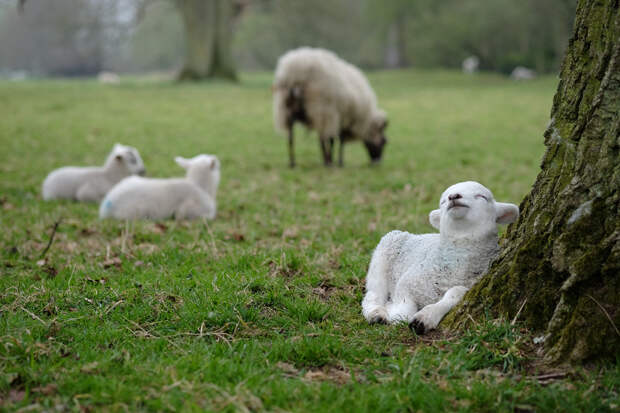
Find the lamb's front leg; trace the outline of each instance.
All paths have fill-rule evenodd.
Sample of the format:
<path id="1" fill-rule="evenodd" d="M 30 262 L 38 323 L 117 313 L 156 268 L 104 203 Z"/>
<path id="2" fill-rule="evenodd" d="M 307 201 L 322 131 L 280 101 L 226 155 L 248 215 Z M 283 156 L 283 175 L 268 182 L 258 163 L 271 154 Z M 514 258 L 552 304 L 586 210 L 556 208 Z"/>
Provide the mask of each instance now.
<path id="1" fill-rule="evenodd" d="M 417 309 L 417 306 L 411 297 L 403 296 L 402 297 L 396 296 L 388 306 L 387 308 L 388 316 L 388 320 L 390 323 L 407 322 L 407 323 L 411 321 L 416 313 Z"/>
<path id="2" fill-rule="evenodd" d="M 362 302 L 362 313 L 369 323 L 388 323 L 388 314 L 386 309 L 389 293 L 389 289 L 386 271 L 385 270 L 385 258 L 381 250 L 380 246 L 378 246 L 372 257 L 366 279 L 366 293 Z"/>
<path id="3" fill-rule="evenodd" d="M 443 318 L 455 305 L 459 303 L 469 288 L 462 286 L 456 286 L 449 289 L 444 295 L 441 300 L 436 303 L 427 305 L 415 314 L 409 325 L 412 330 L 413 330 L 419 335 L 423 334 L 428 331 L 436 328 L 439 323 Z"/>

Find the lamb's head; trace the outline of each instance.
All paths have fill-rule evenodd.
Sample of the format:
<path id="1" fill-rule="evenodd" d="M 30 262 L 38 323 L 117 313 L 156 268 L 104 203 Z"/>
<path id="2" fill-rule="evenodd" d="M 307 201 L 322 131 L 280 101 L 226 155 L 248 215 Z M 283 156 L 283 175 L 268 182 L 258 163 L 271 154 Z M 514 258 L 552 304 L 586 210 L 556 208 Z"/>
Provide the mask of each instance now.
<path id="1" fill-rule="evenodd" d="M 377 164 L 381 159 L 384 146 L 387 142 L 387 139 L 385 135 L 385 129 L 387 128 L 388 122 L 385 112 L 377 109 L 371 120 L 368 134 L 364 140 L 364 142 L 372 162 Z"/>
<path id="2" fill-rule="evenodd" d="M 186 177 L 197 185 L 206 190 L 213 196 L 214 196 L 220 181 L 220 162 L 215 155 L 201 154 L 191 158 L 184 158 L 179 156 L 175 157 L 175 161 L 183 168 L 186 170 Z"/>
<path id="3" fill-rule="evenodd" d="M 455 184 L 446 189 L 440 199 L 440 209 L 432 211 L 429 216 L 430 223 L 444 236 L 458 238 L 477 239 L 486 237 L 490 235 L 497 235 L 497 225 L 513 223 L 518 217 L 520 211 L 515 204 L 496 202 L 490 190 L 476 182 L 468 181 Z"/>
<path id="4" fill-rule="evenodd" d="M 113 163 L 115 168 L 122 167 L 128 175 L 145 175 L 146 171 L 143 161 L 137 149 L 133 147 L 122 145 L 118 143 L 114 145 L 113 149 L 108 158 L 107 165 L 111 165 Z"/>

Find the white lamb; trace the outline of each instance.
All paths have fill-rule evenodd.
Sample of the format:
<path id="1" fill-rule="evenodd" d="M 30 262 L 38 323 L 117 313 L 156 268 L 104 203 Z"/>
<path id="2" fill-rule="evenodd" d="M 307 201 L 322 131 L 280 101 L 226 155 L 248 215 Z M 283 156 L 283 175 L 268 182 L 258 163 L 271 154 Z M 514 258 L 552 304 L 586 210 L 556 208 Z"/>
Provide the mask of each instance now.
<path id="1" fill-rule="evenodd" d="M 480 61 L 478 57 L 474 55 L 473 55 L 464 59 L 462 63 L 462 69 L 463 73 L 468 74 L 473 74 L 477 72 L 478 72 L 479 68 Z"/>
<path id="2" fill-rule="evenodd" d="M 483 276 L 498 252 L 498 224 L 507 224 L 515 221 L 520 213 L 517 205 L 496 202 L 490 190 L 478 183 L 469 181 L 456 184 L 445 190 L 440 199 L 440 209 L 432 211 L 429 216 L 430 224 L 440 230 L 439 234 L 416 235 L 400 231 L 392 231 L 384 236 L 373 253 L 366 280 L 366 294 L 362 303 L 363 315 L 370 323 L 383 322 L 387 323 L 408 322 L 411 328 L 418 334 L 435 329 L 445 314 L 459 302 L 467 291 Z"/>
<path id="3" fill-rule="evenodd" d="M 386 139 L 384 133 L 387 123 L 386 113 L 377 107 L 377 98 L 366 78 L 359 69 L 343 60 L 331 52 L 323 49 L 302 47 L 288 52 L 278 59 L 273 88 L 274 94 L 273 108 L 275 128 L 283 133 L 288 133 L 289 163 L 292 168 L 295 164 L 293 134 L 293 126 L 296 121 L 318 132 L 324 164 L 331 165 L 334 140 L 339 137 L 339 166 L 343 165 L 343 143 L 352 140 L 360 140 L 364 143 L 373 162 L 380 161 Z"/>
<path id="4" fill-rule="evenodd" d="M 536 72 L 533 70 L 526 67 L 520 66 L 516 66 L 511 73 L 510 77 L 514 80 L 519 81 L 524 81 L 531 80 L 535 78 L 536 78 Z"/>
<path id="5" fill-rule="evenodd" d="M 59 199 L 69 199 L 88 202 L 99 202 L 114 185 L 126 177 L 134 174 L 145 175 L 145 167 L 137 149 L 119 144 L 115 144 L 105 163 L 102 167 L 65 167 L 52 171 L 43 182 L 42 195 L 44 200 Z"/>
<path id="6" fill-rule="evenodd" d="M 189 159 L 176 156 L 175 161 L 186 170 L 186 177 L 161 179 L 136 177 L 128 177 L 112 188 L 101 203 L 99 213 L 100 218 L 133 219 L 164 219 L 172 217 L 179 220 L 201 218 L 214 219 L 216 214 L 216 194 L 220 179 L 220 163 L 216 156 L 212 155 L 201 154 Z"/>

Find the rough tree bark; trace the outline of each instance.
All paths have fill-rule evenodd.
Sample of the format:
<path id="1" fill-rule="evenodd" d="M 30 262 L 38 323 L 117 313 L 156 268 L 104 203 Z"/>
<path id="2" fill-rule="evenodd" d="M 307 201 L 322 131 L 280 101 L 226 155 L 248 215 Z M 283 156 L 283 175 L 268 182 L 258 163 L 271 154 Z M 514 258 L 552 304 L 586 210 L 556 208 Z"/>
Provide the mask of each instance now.
<path id="1" fill-rule="evenodd" d="M 186 36 L 187 51 L 184 66 L 179 75 L 179 80 L 199 80 L 216 77 L 233 80 L 237 80 L 237 76 L 231 50 L 233 20 L 240 5 L 231 0 L 174 0 L 183 20 Z"/>
<path id="2" fill-rule="evenodd" d="M 539 174 L 530 193 L 521 203 L 521 217 L 509 229 L 502 243 L 503 249 L 487 275 L 468 293 L 460 306 L 445 319 L 445 326 L 465 326 L 470 315 L 479 316 L 487 311 L 513 319 L 518 314 L 519 320 L 534 329 L 544 332 L 546 360 L 554 363 L 577 362 L 618 355 L 620 350 L 620 228 L 619 210 L 620 198 L 620 13 L 618 0 L 579 0 L 574 29 L 562 67 L 559 84 L 553 103 L 550 123 L 544 134 L 546 149 Z"/>

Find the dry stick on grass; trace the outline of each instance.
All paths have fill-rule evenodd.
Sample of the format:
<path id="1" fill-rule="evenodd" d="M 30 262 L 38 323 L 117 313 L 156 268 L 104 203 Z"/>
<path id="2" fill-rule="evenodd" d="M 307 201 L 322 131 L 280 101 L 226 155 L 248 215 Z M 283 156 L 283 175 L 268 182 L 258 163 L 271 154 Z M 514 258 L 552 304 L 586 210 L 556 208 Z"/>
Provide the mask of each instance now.
<path id="1" fill-rule="evenodd" d="M 46 322 L 36 315 L 22 306 L 20 306 L 20 308 L 34 319 L 40 322 L 45 326 L 48 327 L 48 323 Z"/>
<path id="2" fill-rule="evenodd" d="M 129 220 L 125 220 L 125 227 L 124 231 L 121 232 L 121 253 L 124 255 L 126 252 L 126 241 L 128 236 L 129 230 Z"/>
<path id="3" fill-rule="evenodd" d="M 511 322 L 511 326 L 515 326 L 514 325 L 516 322 L 527 301 L 527 296 L 524 300 L 517 313 Z"/>
<path id="4" fill-rule="evenodd" d="M 213 251 L 214 257 L 218 257 L 218 252 L 216 247 L 215 240 L 214 236 L 206 218 L 203 218 L 203 223 L 210 237 L 211 245 L 211 247 Z"/>
<path id="5" fill-rule="evenodd" d="M 47 245 L 41 254 L 39 258 L 40 259 L 44 258 L 47 253 L 49 250 L 52 244 L 59 225 L 61 224 L 62 218 L 59 218 L 54 224 L 50 238 Z"/>
<path id="6" fill-rule="evenodd" d="M 179 345 L 175 343 L 166 336 L 158 336 L 153 334 L 147 330 L 137 323 L 124 317 L 123 317 L 126 321 L 130 323 L 140 330 L 145 338 L 162 339 L 166 340 L 169 344 L 173 346 L 183 353 L 187 355 L 187 351 L 179 346 Z M 137 332 L 126 326 L 124 327 L 133 333 L 135 336 Z"/>

